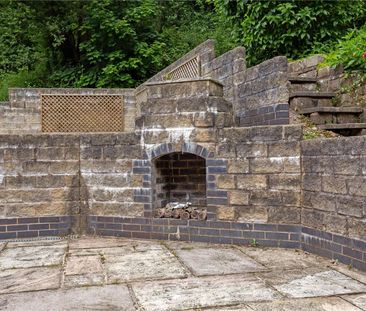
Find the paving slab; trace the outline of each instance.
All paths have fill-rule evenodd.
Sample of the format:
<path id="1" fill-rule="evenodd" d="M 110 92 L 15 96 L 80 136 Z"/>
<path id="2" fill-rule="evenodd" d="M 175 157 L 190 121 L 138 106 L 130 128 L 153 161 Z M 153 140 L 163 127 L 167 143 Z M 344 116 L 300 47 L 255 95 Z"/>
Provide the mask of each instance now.
<path id="1" fill-rule="evenodd" d="M 256 247 L 239 247 L 243 252 L 255 260 L 265 266 L 275 269 L 279 268 L 282 269 L 294 269 L 307 268 L 319 266 L 323 266 L 330 263 L 330 261 L 320 257 L 312 255 L 300 250 L 277 249 Z"/>
<path id="2" fill-rule="evenodd" d="M 273 300 L 280 297 L 278 293 L 266 286 L 264 282 L 256 277 L 244 276 L 237 276 L 194 278 L 180 280 L 136 283 L 132 285 L 136 297 L 138 301 L 146 311 L 164 311 L 183 310 L 191 308 L 198 308 L 230 305 L 254 301 L 266 301 Z"/>
<path id="3" fill-rule="evenodd" d="M 187 272 L 174 255 L 164 248 L 163 250 L 153 250 L 141 252 L 133 252 L 127 253 L 111 258 L 110 256 L 106 256 L 105 267 L 107 275 L 107 283 L 112 284 L 129 281 L 155 279 L 183 278 L 187 276 Z"/>
<path id="4" fill-rule="evenodd" d="M 84 237 L 77 239 L 71 239 L 69 242 L 69 247 L 71 250 L 75 249 L 100 248 L 104 248 L 124 246 L 141 245 L 159 245 L 160 243 L 156 241 L 136 240 L 120 238 L 98 237 Z"/>
<path id="5" fill-rule="evenodd" d="M 55 311 L 76 310 L 80 311 L 85 310 L 112 311 L 131 311 L 135 310 L 134 306 L 129 294 L 128 288 L 124 285 L 108 285 L 110 286 L 98 287 L 78 288 L 70 290 L 44 291 L 29 293 L 24 293 L 0 296 L 0 310 L 15 311 L 48 311 L 50 310 Z"/>
<path id="6" fill-rule="evenodd" d="M 237 249 L 229 248 L 217 248 L 195 247 L 191 249 L 179 249 L 175 251 L 177 255 L 186 266 L 197 276 L 242 273 L 261 271 L 267 269 Z"/>
<path id="7" fill-rule="evenodd" d="M 71 256 L 67 258 L 65 269 L 65 275 L 75 275 L 95 273 L 103 273 L 102 258 L 99 256 Z"/>
<path id="8" fill-rule="evenodd" d="M 187 311 L 256 311 L 360 311 L 361 309 L 342 299 L 337 297 L 329 297 L 325 298 L 313 298 L 290 300 L 277 300 L 269 302 L 249 303 L 245 305 L 240 305 L 229 307 L 220 307 L 200 309 L 192 309 Z"/>
<path id="9" fill-rule="evenodd" d="M 23 247 L 13 248 L 7 248 L 0 253 L 0 270 L 16 268 L 24 268 L 45 266 L 60 265 L 62 264 L 65 252 L 66 252 L 66 245 L 50 245 L 46 246 Z"/>
<path id="10" fill-rule="evenodd" d="M 366 294 L 357 294 L 359 295 L 342 296 L 342 298 L 350 302 L 362 310 L 366 310 Z"/>
<path id="11" fill-rule="evenodd" d="M 366 284 L 366 272 L 358 270 L 342 264 L 334 264 L 330 266 L 333 269 L 339 271 L 339 272 L 348 276 L 362 283 Z"/>
<path id="12" fill-rule="evenodd" d="M 363 284 L 345 275 L 333 270 L 323 270 L 315 268 L 313 269 L 291 270 L 284 270 L 280 271 L 276 270 L 268 273 L 264 273 L 261 277 L 282 293 L 289 297 L 298 298 L 328 296 L 343 294 L 366 292 L 366 285 Z"/>
<path id="13" fill-rule="evenodd" d="M 44 267 L 40 268 L 20 269 L 15 269 L 0 271 L 0 294 L 20 292 L 29 291 L 34 291 L 50 289 L 56 289 L 60 287 L 61 272 L 61 268 L 49 267 Z"/>
<path id="14" fill-rule="evenodd" d="M 6 244 L 5 242 L 4 242 L 0 242 L 0 253 L 4 248 L 5 250 Z"/>
<path id="15" fill-rule="evenodd" d="M 80 256 L 101 255 L 110 257 L 124 255 L 122 254 L 127 254 L 133 252 L 141 252 L 153 250 L 166 250 L 166 247 L 160 244 L 152 244 L 133 242 L 129 244 L 127 243 L 123 245 L 111 246 L 110 247 L 86 248 L 70 249 L 69 252 L 71 255 Z"/>
<path id="16" fill-rule="evenodd" d="M 356 307 L 342 299 L 337 297 L 328 297 L 326 298 L 322 298 L 302 299 L 279 301 L 275 301 L 268 303 L 258 303 L 254 304 L 250 303 L 249 306 L 253 311 L 317 311 L 360 311 L 360 309 Z"/>
<path id="17" fill-rule="evenodd" d="M 39 240 L 30 240 L 16 241 L 18 242 L 13 241 L 9 241 L 7 244 L 7 248 L 13 248 L 26 247 L 45 246 L 57 246 L 55 245 L 61 246 L 65 246 L 65 248 L 68 244 L 68 239 L 59 239 L 51 240 L 45 239 L 41 239 Z"/>
<path id="18" fill-rule="evenodd" d="M 99 256 L 72 256 L 67 259 L 64 275 L 64 288 L 73 287 L 88 286 L 103 285 L 105 282 L 105 275 L 102 263 L 102 258 Z"/>

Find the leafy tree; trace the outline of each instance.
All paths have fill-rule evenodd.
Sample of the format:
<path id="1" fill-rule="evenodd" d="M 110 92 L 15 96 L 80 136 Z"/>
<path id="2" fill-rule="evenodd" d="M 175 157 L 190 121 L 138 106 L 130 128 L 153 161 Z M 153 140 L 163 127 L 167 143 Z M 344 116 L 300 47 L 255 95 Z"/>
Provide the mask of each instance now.
<path id="1" fill-rule="evenodd" d="M 227 0 L 215 0 L 216 9 L 222 17 L 230 20 L 232 27 L 232 34 L 236 39 L 236 41 L 247 48 L 247 58 L 250 64 L 255 64 L 277 55 L 285 55 L 291 58 L 298 58 L 306 55 L 315 50 L 319 50 L 323 46 L 333 44 L 340 38 L 345 35 L 350 28 L 360 27 L 366 20 L 366 6 L 363 0 L 346 1 L 342 0 L 328 1 L 324 0 L 308 1 L 289 0 L 285 1 L 273 1 L 239 0 L 235 1 Z"/>

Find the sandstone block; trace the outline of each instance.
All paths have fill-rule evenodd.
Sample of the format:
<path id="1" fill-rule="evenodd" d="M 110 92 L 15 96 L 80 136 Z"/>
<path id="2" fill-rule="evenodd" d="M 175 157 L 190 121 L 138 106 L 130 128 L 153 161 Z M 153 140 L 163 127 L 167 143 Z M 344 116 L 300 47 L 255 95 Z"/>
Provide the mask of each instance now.
<path id="1" fill-rule="evenodd" d="M 217 218 L 220 220 L 230 221 L 231 220 L 235 220 L 236 216 L 235 208 L 233 207 L 229 207 L 223 206 L 217 208 Z"/>
<path id="2" fill-rule="evenodd" d="M 361 218 L 364 214 L 365 199 L 361 197 L 349 196 L 338 196 L 337 199 L 337 211 L 339 214 L 349 216 Z"/>
<path id="3" fill-rule="evenodd" d="M 246 159 L 230 159 L 228 162 L 228 173 L 238 174 L 249 173 L 249 161 Z"/>
<path id="4" fill-rule="evenodd" d="M 258 158 L 250 159 L 250 172 L 253 173 L 280 173 L 284 171 L 284 162 L 285 158 L 281 157 L 273 157 L 269 158 Z"/>
<path id="5" fill-rule="evenodd" d="M 300 143 L 296 141 L 291 141 L 293 142 L 287 142 L 273 143 L 268 145 L 268 156 L 271 157 L 288 157 L 299 156 L 300 154 Z"/>
<path id="6" fill-rule="evenodd" d="M 234 175 L 230 175 L 228 174 L 226 175 L 219 175 L 217 178 L 217 187 L 220 189 L 235 189 L 235 179 Z"/>
<path id="7" fill-rule="evenodd" d="M 190 138 L 191 140 L 195 142 L 216 142 L 217 138 L 217 132 L 213 129 L 196 129 L 191 133 Z"/>
<path id="8" fill-rule="evenodd" d="M 347 178 L 346 176 L 332 175 L 326 175 L 322 176 L 322 190 L 325 192 L 333 193 L 338 194 L 347 194 L 347 186 L 346 184 Z"/>
<path id="9" fill-rule="evenodd" d="M 348 180 L 349 194 L 352 195 L 361 196 L 365 197 L 366 195 L 366 177 L 353 177 L 352 179 Z"/>
<path id="10" fill-rule="evenodd" d="M 304 207 L 308 207 L 323 211 L 334 212 L 336 211 L 336 197 L 332 195 L 324 193 L 314 192 L 304 191 L 303 194 L 304 198 L 303 199 L 303 203 Z"/>
<path id="11" fill-rule="evenodd" d="M 266 157 L 268 153 L 267 152 L 267 145 L 263 144 L 256 143 L 252 144 L 247 144 L 243 143 L 241 144 L 237 144 L 236 149 L 237 147 L 237 156 L 241 158 L 252 157 Z"/>
<path id="12" fill-rule="evenodd" d="M 273 206 L 278 205 L 282 205 L 282 199 L 281 194 L 279 191 L 257 190 L 252 190 L 250 196 L 250 204 L 255 205 Z"/>
<path id="13" fill-rule="evenodd" d="M 366 239 L 366 223 L 365 219 L 358 219 L 350 218 L 348 222 L 349 229 L 349 236 L 352 237 L 364 240 Z"/>
<path id="14" fill-rule="evenodd" d="M 298 190 L 300 189 L 301 179 L 301 175 L 299 174 L 276 174 L 274 175 L 270 175 L 269 178 L 269 187 L 270 189 L 283 190 Z"/>
<path id="15" fill-rule="evenodd" d="M 248 205 L 249 203 L 249 194 L 243 191 L 230 191 L 229 194 L 229 201 L 231 205 Z"/>
<path id="16" fill-rule="evenodd" d="M 263 206 L 243 206 L 237 208 L 237 212 L 238 216 L 237 220 L 240 222 L 267 222 L 268 220 L 268 214 L 267 207 Z"/>
<path id="17" fill-rule="evenodd" d="M 264 175 L 259 175 L 250 174 L 246 175 L 238 175 L 237 178 L 237 188 L 240 189 L 248 190 L 253 189 L 265 189 L 267 186 L 267 177 Z"/>
<path id="18" fill-rule="evenodd" d="M 275 207 L 269 207 L 268 210 L 268 222 L 273 223 L 287 223 L 298 224 L 300 223 L 301 209 L 297 207 L 273 206 Z"/>

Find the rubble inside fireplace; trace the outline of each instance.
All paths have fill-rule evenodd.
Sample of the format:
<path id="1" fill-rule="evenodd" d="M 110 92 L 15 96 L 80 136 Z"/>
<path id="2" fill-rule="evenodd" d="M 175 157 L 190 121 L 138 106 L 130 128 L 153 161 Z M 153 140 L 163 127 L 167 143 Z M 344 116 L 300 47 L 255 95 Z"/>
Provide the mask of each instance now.
<path id="1" fill-rule="evenodd" d="M 172 218 L 186 220 L 191 219 L 206 220 L 207 216 L 207 211 L 205 208 L 194 206 L 189 202 L 182 203 L 178 202 L 168 202 L 165 207 L 157 208 L 155 217 L 162 218 Z"/>

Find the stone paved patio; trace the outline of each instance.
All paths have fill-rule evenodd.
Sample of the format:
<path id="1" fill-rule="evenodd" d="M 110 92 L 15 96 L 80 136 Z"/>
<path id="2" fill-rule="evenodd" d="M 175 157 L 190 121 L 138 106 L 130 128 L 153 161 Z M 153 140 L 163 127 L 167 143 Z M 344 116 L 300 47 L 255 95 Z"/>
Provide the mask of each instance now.
<path id="1" fill-rule="evenodd" d="M 259 311 L 270 310 L 278 311 L 299 310 L 329 311 L 366 310 L 366 274 L 337 263 L 297 250 L 270 249 L 266 248 L 213 245 L 198 243 L 169 242 L 88 237 L 79 239 L 0 243 L 0 310 L 144 310 L 148 311 L 197 310 Z"/>

